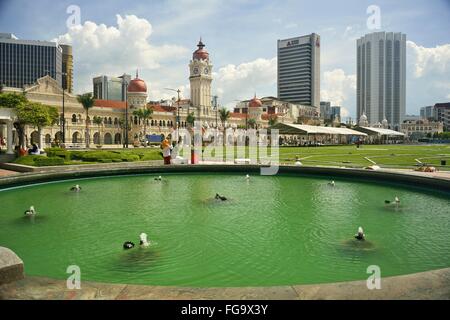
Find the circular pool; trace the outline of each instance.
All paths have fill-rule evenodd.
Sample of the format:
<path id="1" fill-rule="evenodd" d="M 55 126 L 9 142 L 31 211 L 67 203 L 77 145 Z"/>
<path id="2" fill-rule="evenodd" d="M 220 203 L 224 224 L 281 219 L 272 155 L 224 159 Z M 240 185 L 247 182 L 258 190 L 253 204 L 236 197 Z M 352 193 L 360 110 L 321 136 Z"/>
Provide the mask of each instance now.
<path id="1" fill-rule="evenodd" d="M 163 181 L 156 181 L 154 175 L 119 176 L 62 181 L 5 189 L 0 192 L 0 245 L 12 249 L 24 260 L 26 275 L 66 279 L 68 265 L 80 266 L 82 280 L 116 283 L 201 287 L 264 286 L 318 283 L 368 279 L 367 268 L 372 265 L 380 266 L 382 276 L 390 276 L 450 267 L 450 194 L 398 185 L 372 183 L 346 178 L 333 178 L 336 182 L 335 187 L 328 185 L 329 178 L 289 175 L 265 176 L 251 176 L 250 180 L 245 180 L 245 174 L 179 174 L 163 174 Z M 146 232 L 152 244 L 147 248 L 139 248 L 139 235 Z M 365 229 L 366 241 L 360 242 L 352 238 L 360 225 Z M 36 217 L 26 217 L 23 213 L 31 204 L 37 209 Z M 396 195 L 402 200 L 399 207 L 384 204 L 386 199 L 392 200 Z M 133 241 L 137 246 L 130 250 L 123 250 L 122 245 L 125 241 Z M 78 194 L 68 191 L 75 184 L 81 184 L 82 190 Z M 225 202 L 213 200 L 217 192 L 229 199 Z"/>

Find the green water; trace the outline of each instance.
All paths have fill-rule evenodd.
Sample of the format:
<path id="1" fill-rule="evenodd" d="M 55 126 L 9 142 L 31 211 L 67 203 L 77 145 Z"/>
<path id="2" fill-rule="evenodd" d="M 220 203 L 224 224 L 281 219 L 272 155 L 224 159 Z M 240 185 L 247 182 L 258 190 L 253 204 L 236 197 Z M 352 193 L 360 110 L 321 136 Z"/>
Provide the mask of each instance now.
<path id="1" fill-rule="evenodd" d="M 382 277 L 450 267 L 450 194 L 439 194 L 404 187 L 335 179 L 336 187 L 330 187 L 325 179 L 311 177 L 277 176 L 252 176 L 249 182 L 241 175 L 163 175 L 163 182 L 156 181 L 150 175 L 101 178 L 59 182 L 0 191 L 0 246 L 9 247 L 24 260 L 26 274 L 64 279 L 68 277 L 66 270 L 69 265 L 78 265 L 81 269 L 81 280 L 136 284 L 199 286 L 265 286 L 367 279 L 366 269 L 370 265 L 379 265 Z M 393 199 L 397 195 L 403 203 L 398 210 L 384 206 L 384 199 Z M 139 248 L 139 236 L 140 232 L 146 232 L 152 244 L 149 248 Z M 359 226 L 363 226 L 367 237 L 366 243 L 352 239 Z M 25 217 L 22 212 L 33 204 L 38 212 L 35 218 Z M 231 199 L 223 204 L 211 199 L 217 192 Z M 133 250 L 122 250 L 122 243 L 129 240 L 138 244 Z M 79 194 L 69 192 L 69 187 L 77 183 L 83 187 Z"/>

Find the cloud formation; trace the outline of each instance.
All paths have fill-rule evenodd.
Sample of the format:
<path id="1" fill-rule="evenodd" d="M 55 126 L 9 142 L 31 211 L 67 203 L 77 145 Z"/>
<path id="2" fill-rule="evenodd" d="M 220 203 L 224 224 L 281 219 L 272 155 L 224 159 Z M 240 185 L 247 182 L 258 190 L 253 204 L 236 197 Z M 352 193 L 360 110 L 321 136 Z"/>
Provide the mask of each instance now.
<path id="1" fill-rule="evenodd" d="M 277 57 L 269 59 L 259 58 L 255 60 L 237 65 L 229 64 L 218 69 L 218 71 L 213 73 L 214 81 L 218 95 L 221 96 L 221 101 L 225 103 L 229 107 L 237 103 L 232 100 L 242 99 L 242 100 L 251 98 L 256 93 L 259 97 L 271 94 L 275 94 L 276 90 L 277 76 Z"/>
<path id="2" fill-rule="evenodd" d="M 152 33 L 152 26 L 148 20 L 132 15 L 123 16 L 117 14 L 116 18 L 117 26 L 108 26 L 87 21 L 82 25 L 71 27 L 67 33 L 58 37 L 56 41 L 63 44 L 69 44 L 73 45 L 74 63 L 74 71 L 76 80 L 75 87 L 76 91 L 87 91 L 92 90 L 92 77 L 102 75 L 118 76 L 125 72 L 130 73 L 138 68 L 142 70 L 154 70 L 160 68 L 162 62 L 178 59 L 187 53 L 187 49 L 181 46 L 168 44 L 160 46 L 152 45 L 149 40 Z"/>
<path id="3" fill-rule="evenodd" d="M 336 69 L 329 71 L 325 71 L 322 76 L 321 97 L 321 101 L 329 101 L 332 105 L 341 106 L 341 117 L 348 117 L 350 114 L 349 110 L 349 106 L 354 105 L 355 96 L 356 92 L 356 75 L 347 75 L 344 70 L 340 69 Z"/>

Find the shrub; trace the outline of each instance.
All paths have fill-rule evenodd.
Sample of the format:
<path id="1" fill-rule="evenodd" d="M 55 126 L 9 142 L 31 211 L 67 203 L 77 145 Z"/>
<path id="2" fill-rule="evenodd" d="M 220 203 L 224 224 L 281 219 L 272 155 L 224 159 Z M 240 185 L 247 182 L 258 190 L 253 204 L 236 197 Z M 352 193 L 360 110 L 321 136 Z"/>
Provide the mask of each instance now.
<path id="1" fill-rule="evenodd" d="M 40 156 L 42 157 L 37 157 L 34 159 L 34 163 L 38 166 L 53 166 L 64 165 L 64 159 L 59 157 L 44 157 Z"/>
<path id="2" fill-rule="evenodd" d="M 139 161 L 140 159 L 141 158 L 137 155 L 133 155 L 131 154 L 129 155 L 122 155 L 122 161 L 130 162 Z"/>

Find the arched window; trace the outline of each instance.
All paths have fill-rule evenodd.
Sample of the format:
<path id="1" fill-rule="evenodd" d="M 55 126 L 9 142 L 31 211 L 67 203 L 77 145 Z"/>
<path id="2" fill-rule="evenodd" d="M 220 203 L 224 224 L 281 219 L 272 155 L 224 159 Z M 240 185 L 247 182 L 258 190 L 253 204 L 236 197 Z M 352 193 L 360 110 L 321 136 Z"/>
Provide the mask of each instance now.
<path id="1" fill-rule="evenodd" d="M 166 121 L 164 119 L 163 121 L 163 127 L 167 126 L 166 125 Z"/>
<path id="2" fill-rule="evenodd" d="M 98 132 L 96 132 L 93 137 L 94 143 L 94 144 L 99 145 L 100 143 L 100 133 Z"/>
<path id="3" fill-rule="evenodd" d="M 114 144 L 121 144 L 121 135 L 120 133 L 116 133 L 114 139 Z"/>
<path id="4" fill-rule="evenodd" d="M 77 118 L 76 114 L 73 114 L 72 117 L 72 123 L 77 123 Z"/>
<path id="5" fill-rule="evenodd" d="M 118 125 L 118 118 L 114 118 L 114 125 Z"/>
<path id="6" fill-rule="evenodd" d="M 106 133 L 104 137 L 104 144 L 112 144 L 112 137 L 110 133 Z"/>
<path id="7" fill-rule="evenodd" d="M 112 125 L 110 124 L 112 124 L 112 119 L 110 116 L 108 119 L 108 124 Z"/>
<path id="8" fill-rule="evenodd" d="M 162 120 L 159 120 L 159 125 L 161 128 L 162 124 Z"/>
<path id="9" fill-rule="evenodd" d="M 134 118 L 134 124 L 137 125 L 138 123 L 138 118 L 136 115 Z"/>

